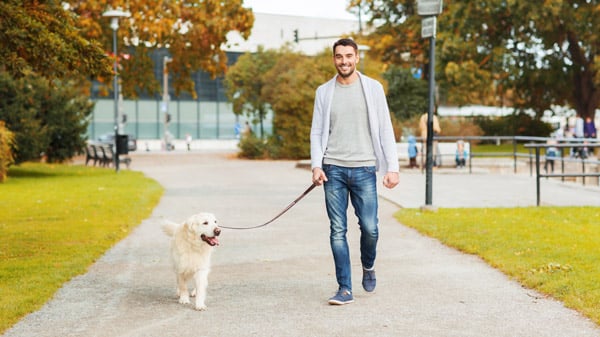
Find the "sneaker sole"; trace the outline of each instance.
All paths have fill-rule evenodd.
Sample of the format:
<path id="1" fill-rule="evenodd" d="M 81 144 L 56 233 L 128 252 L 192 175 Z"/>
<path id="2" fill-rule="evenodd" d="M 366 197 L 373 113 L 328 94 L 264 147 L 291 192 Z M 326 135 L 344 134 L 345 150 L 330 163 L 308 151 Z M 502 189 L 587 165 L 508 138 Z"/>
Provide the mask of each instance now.
<path id="1" fill-rule="evenodd" d="M 328 302 L 331 305 L 343 305 L 347 304 L 355 302 L 353 301 L 355 300 L 342 301 L 330 299 Z"/>

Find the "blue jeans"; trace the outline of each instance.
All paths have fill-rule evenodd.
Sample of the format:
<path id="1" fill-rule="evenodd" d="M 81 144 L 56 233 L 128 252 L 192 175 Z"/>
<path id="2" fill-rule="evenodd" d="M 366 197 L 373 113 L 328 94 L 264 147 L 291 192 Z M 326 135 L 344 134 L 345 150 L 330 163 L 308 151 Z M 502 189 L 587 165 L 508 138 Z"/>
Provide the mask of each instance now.
<path id="1" fill-rule="evenodd" d="M 328 181 L 324 183 L 324 189 L 327 213 L 330 221 L 330 243 L 334 259 L 337 281 L 340 289 L 352 290 L 350 255 L 346 236 L 347 230 L 347 219 L 348 199 L 352 203 L 361 233 L 360 242 L 361 261 L 363 268 L 369 269 L 374 266 L 378 236 L 378 201 L 376 183 L 376 167 L 363 167 L 351 168 L 332 165 L 323 165 L 323 169 L 327 177 Z"/>

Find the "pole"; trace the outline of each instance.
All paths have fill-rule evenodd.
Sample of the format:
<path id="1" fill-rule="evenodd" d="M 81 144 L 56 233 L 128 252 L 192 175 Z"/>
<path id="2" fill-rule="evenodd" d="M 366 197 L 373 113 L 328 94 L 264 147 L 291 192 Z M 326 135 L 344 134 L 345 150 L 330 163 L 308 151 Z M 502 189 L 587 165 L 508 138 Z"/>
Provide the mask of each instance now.
<path id="1" fill-rule="evenodd" d="M 165 147 L 167 151 L 171 151 L 171 135 L 169 131 L 169 127 L 170 119 L 169 109 L 170 97 L 168 89 L 168 80 L 169 74 L 168 69 L 168 65 L 172 60 L 172 58 L 164 55 L 163 60 L 163 98 L 162 107 L 164 114 L 164 133 Z"/>
<path id="2" fill-rule="evenodd" d="M 130 13 L 118 9 L 116 10 L 109 10 L 103 13 L 102 16 L 107 17 L 111 19 L 110 27 L 113 31 L 113 51 L 115 59 L 114 62 L 114 81 L 113 85 L 114 97 L 114 150 L 113 157 L 115 169 L 118 174 L 119 170 L 119 106 L 118 105 L 119 97 L 118 66 L 117 37 L 117 31 L 119 27 L 119 17 L 129 17 Z"/>
<path id="3" fill-rule="evenodd" d="M 426 195 L 425 206 L 432 206 L 432 179 L 433 153 L 433 123 L 434 101 L 435 97 L 434 93 L 435 87 L 435 36 L 431 36 L 430 39 L 429 68 L 429 101 L 427 125 L 426 154 Z"/>
<path id="4" fill-rule="evenodd" d="M 117 29 L 113 29 L 113 50 L 115 59 L 114 62 L 114 82 L 113 86 L 114 98 L 114 133 L 115 131 L 114 140 L 114 152 L 113 156 L 115 171 L 119 173 L 119 164 L 118 129 L 118 95 L 119 91 L 118 84 L 118 69 L 117 46 Z"/>

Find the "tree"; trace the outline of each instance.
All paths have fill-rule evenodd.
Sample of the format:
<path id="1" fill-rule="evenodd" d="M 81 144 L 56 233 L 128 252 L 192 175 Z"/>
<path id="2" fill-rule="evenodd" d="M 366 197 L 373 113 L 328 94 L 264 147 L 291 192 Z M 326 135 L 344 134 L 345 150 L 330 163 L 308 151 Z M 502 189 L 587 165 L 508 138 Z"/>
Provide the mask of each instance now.
<path id="1" fill-rule="evenodd" d="M 44 102 L 40 107 L 39 116 L 42 122 L 42 126 L 47 130 L 48 136 L 48 143 L 44 152 L 48 162 L 64 162 L 80 152 L 86 145 L 85 138 L 89 122 L 89 117 L 92 115 L 94 104 L 88 97 L 80 95 L 76 85 L 62 81 L 55 81 L 52 86 L 44 87 L 46 91 Z"/>
<path id="2" fill-rule="evenodd" d="M 100 40 L 106 51 L 112 51 L 112 33 L 109 19 L 102 17 L 102 13 L 111 8 L 120 8 L 131 13 L 131 17 L 119 21 L 118 39 L 120 53 L 116 56 L 121 60 L 122 90 L 125 97 L 138 97 L 142 90 L 155 95 L 158 86 L 149 56 L 151 51 L 163 48 L 168 48 L 172 61 L 169 65 L 169 74 L 176 94 L 187 92 L 196 97 L 192 73 L 201 69 L 214 76 L 224 73 L 227 67 L 227 58 L 223 48 L 227 43 L 227 34 L 233 31 L 239 32 L 244 39 L 250 34 L 254 19 L 251 9 L 242 7 L 242 0 L 231 0 L 227 1 L 213 0 L 162 1 L 140 0 L 114 0 L 109 2 L 98 0 L 84 1 L 70 0 L 70 9 L 79 16 L 78 26 L 89 39 Z M 109 84 L 110 78 L 102 78 L 103 82 Z"/>
<path id="3" fill-rule="evenodd" d="M 7 176 L 7 172 L 9 168 L 14 162 L 13 152 L 14 134 L 9 130 L 5 127 L 5 122 L 0 120 L 0 183 L 4 182 Z"/>
<path id="4" fill-rule="evenodd" d="M 41 85 L 42 80 L 31 81 L 32 75 L 15 80 L 6 72 L 0 71 L 0 97 L 4 97 L 0 102 L 0 120 L 5 121 L 6 127 L 14 133 L 14 144 L 13 148 L 14 160 L 17 164 L 28 160 L 39 159 L 41 153 L 45 151 L 46 146 L 48 142 L 47 131 L 42 125 L 42 121 L 38 117 L 37 113 L 42 101 L 38 91 L 38 86 Z"/>
<path id="5" fill-rule="evenodd" d="M 399 66 L 392 66 L 384 73 L 384 77 L 388 84 L 387 100 L 391 111 L 398 120 L 408 120 L 427 111 L 428 105 L 428 86 L 426 82 L 414 77 L 410 70 Z"/>
<path id="6" fill-rule="evenodd" d="M 442 93 L 448 101 L 463 104 L 479 102 L 511 105 L 520 110 L 530 108 L 534 110 L 537 118 L 552 105 L 570 104 L 580 115 L 594 117 L 595 109 L 600 105 L 600 29 L 600 5 L 597 0 L 557 0 L 544 3 L 506 0 L 484 0 L 476 2 L 458 1 L 446 1 L 438 22 L 436 74 Z M 371 37 L 376 51 L 388 62 L 396 64 L 425 64 L 427 45 L 418 34 L 421 21 L 416 12 L 416 0 L 363 0 L 373 21 L 382 22 Z M 480 94 L 468 96 L 474 88 Z M 410 57 L 402 58 L 402 52 L 407 53 Z"/>
<path id="7" fill-rule="evenodd" d="M 6 127 L 14 133 L 14 139 L 13 150 L 15 163 L 19 164 L 25 161 L 37 160 L 44 154 L 49 162 L 63 162 L 78 153 L 85 145 L 85 134 L 87 130 L 87 118 L 91 115 L 93 104 L 87 97 L 80 94 L 79 86 L 55 80 L 51 82 L 38 76 L 30 75 L 14 80 L 8 73 L 0 71 L 0 98 L 0 120 L 5 121 Z"/>
<path id="8" fill-rule="evenodd" d="M 266 83 L 263 75 L 273 68 L 279 57 L 279 53 L 273 50 L 265 50 L 260 45 L 256 53 L 246 53 L 238 58 L 237 62 L 228 71 L 225 77 L 225 85 L 227 89 L 227 97 L 233 105 L 233 110 L 236 115 L 244 115 L 251 119 L 253 124 L 260 123 L 260 137 L 264 139 L 264 129 L 263 122 L 266 115 L 270 108 L 273 97 L 263 95 L 262 91 Z"/>
<path id="9" fill-rule="evenodd" d="M 283 51 L 278 58 L 278 62 L 264 76 L 264 86 L 262 90 L 263 97 L 268 98 L 274 112 L 273 126 L 272 149 L 276 157 L 293 159 L 310 158 L 310 132 L 314 102 L 316 88 L 332 76 L 333 65 L 331 59 L 331 55 L 329 51 L 316 57 L 308 57 L 302 54 Z"/>
<path id="10" fill-rule="evenodd" d="M 84 38 L 75 26 L 76 17 L 69 12 L 64 10 L 60 1 L 38 1 L 28 0 L 22 1 L 8 0 L 0 2 L 0 11 L 2 15 L 0 22 L 0 67 L 14 77 L 18 78 L 34 73 L 49 79 L 76 76 L 90 77 L 103 76 L 111 76 L 111 64 L 102 47 L 97 42 Z"/>

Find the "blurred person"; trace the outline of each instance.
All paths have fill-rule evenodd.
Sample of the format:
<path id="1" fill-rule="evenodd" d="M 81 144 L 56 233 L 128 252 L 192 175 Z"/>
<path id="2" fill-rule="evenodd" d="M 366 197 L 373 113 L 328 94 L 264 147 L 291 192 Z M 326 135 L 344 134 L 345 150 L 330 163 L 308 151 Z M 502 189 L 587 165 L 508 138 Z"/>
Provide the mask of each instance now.
<path id="1" fill-rule="evenodd" d="M 185 137 L 185 138 L 187 149 L 189 152 L 191 149 L 192 136 L 188 133 L 187 133 Z"/>
<path id="2" fill-rule="evenodd" d="M 548 172 L 548 168 L 549 166 L 551 170 L 550 173 L 554 173 L 554 166 L 555 160 L 559 155 L 559 151 L 557 147 L 553 146 L 550 146 L 546 148 L 545 159 L 544 169 L 547 174 Z M 556 141 L 552 140 L 548 140 L 546 144 L 552 145 L 556 144 Z"/>
<path id="3" fill-rule="evenodd" d="M 584 125 L 585 123 L 581 115 L 577 114 L 575 119 L 575 123 L 573 133 L 574 138 L 583 139 L 584 137 Z M 574 147 L 571 152 L 573 156 L 573 157 L 577 158 L 579 157 L 583 157 L 584 153 L 583 154 L 584 150 L 583 147 L 577 146 L 579 147 Z"/>
<path id="4" fill-rule="evenodd" d="M 411 134 L 408 138 L 408 148 L 407 148 L 409 160 L 409 168 L 416 168 L 418 167 L 416 158 L 419 152 L 417 145 L 416 138 L 412 135 Z"/>
<path id="5" fill-rule="evenodd" d="M 586 138 L 590 138 L 594 139 L 597 138 L 597 131 L 593 119 L 589 116 L 585 119 L 583 127 L 583 137 Z"/>
<path id="6" fill-rule="evenodd" d="M 244 137 L 249 136 L 253 134 L 253 131 L 248 121 L 246 121 L 245 124 L 244 129 L 242 133 Z"/>
<path id="7" fill-rule="evenodd" d="M 459 168 L 464 168 L 466 164 L 466 158 L 468 158 L 469 154 L 467 149 L 466 148 L 463 140 L 458 140 L 457 143 L 456 153 L 455 157 L 456 167 Z"/>
<path id="8" fill-rule="evenodd" d="M 594 121 L 590 116 L 589 116 L 585 118 L 585 119 L 583 128 L 584 138 L 590 139 L 594 139 L 594 141 L 597 137 L 597 132 Z M 584 147 L 584 149 L 586 156 L 586 158 L 590 151 L 588 147 Z M 592 151 L 591 150 L 592 154 L 594 153 L 593 149 Z"/>
<path id="9" fill-rule="evenodd" d="M 428 116 L 428 112 L 421 115 L 419 123 L 420 132 L 420 136 L 422 139 L 422 144 L 423 154 L 426 155 L 427 147 L 426 145 L 428 132 L 427 128 Z M 439 146 L 438 142 L 434 139 L 432 146 L 432 152 L 433 166 L 441 166 L 441 156 L 439 156 Z M 436 114 L 434 110 L 433 119 L 433 128 L 434 136 L 438 136 L 442 132 L 437 114 Z"/>

